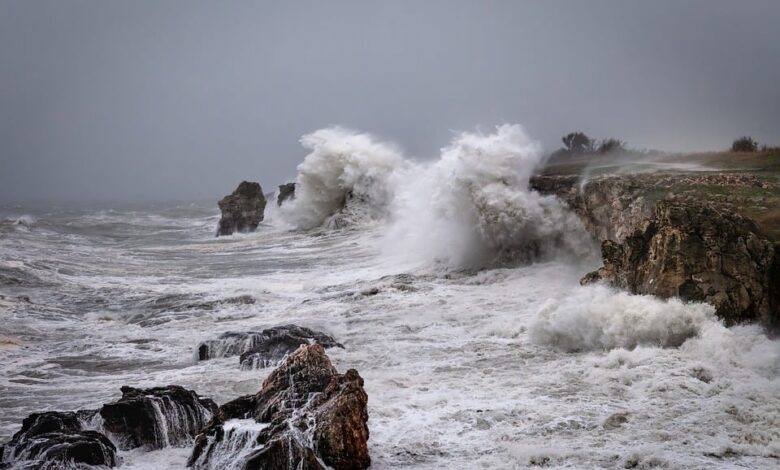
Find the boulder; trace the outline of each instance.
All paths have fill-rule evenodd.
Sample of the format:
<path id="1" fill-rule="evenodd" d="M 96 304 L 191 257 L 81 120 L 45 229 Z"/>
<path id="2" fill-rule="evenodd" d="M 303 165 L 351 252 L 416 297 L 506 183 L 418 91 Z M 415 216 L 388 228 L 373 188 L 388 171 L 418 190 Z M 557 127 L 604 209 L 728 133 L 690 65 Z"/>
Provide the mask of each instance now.
<path id="1" fill-rule="evenodd" d="M 296 183 L 290 182 L 291 183 L 286 183 L 278 187 L 277 204 L 280 207 L 284 201 L 288 199 L 294 199 L 295 193 Z"/>
<path id="2" fill-rule="evenodd" d="M 230 235 L 235 232 L 253 232 L 264 217 L 264 211 L 266 204 L 266 200 L 259 183 L 243 181 L 232 194 L 226 196 L 217 203 L 222 213 L 218 228 L 217 236 Z"/>
<path id="3" fill-rule="evenodd" d="M 240 355 L 240 364 L 243 369 L 263 368 L 277 365 L 286 355 L 294 351 L 303 344 L 318 343 L 325 348 L 344 347 L 330 336 L 317 331 L 295 325 L 283 325 L 258 331 L 236 332 L 228 332 L 224 333 L 214 340 L 205 341 L 198 346 L 198 356 L 199 360 Z"/>
<path id="4" fill-rule="evenodd" d="M 103 420 L 103 428 L 123 450 L 141 447 L 147 450 L 161 449 L 166 447 L 190 445 L 200 430 L 211 418 L 218 406 L 210 399 L 202 399 L 194 392 L 175 385 L 145 389 L 138 389 L 126 386 L 121 388 L 122 396 L 120 400 L 104 405 L 99 412 Z"/>
<path id="5" fill-rule="evenodd" d="M 707 302 L 715 306 L 717 315 L 730 325 L 748 321 L 759 321 L 773 329 L 780 325 L 780 248 L 763 236 L 755 223 L 747 218 L 723 209 L 718 209 L 702 204 L 665 199 L 656 205 L 652 216 L 643 220 L 636 231 L 619 242 L 607 239 L 602 242 L 603 267 L 585 276 L 581 282 L 586 283 L 602 280 L 637 294 L 651 294 L 666 298 L 678 297 L 684 300 Z"/>
<path id="6" fill-rule="evenodd" d="M 8 465 L 14 468 L 62 468 L 69 463 L 94 466 L 115 467 L 118 463 L 115 446 L 103 433 L 88 429 L 86 424 L 76 412 L 53 412 L 35 413 L 23 420 L 22 429 L 0 450 L 0 466 Z"/>
<path id="7" fill-rule="evenodd" d="M 245 470 L 266 468 L 300 470 L 333 468 L 339 470 L 368 468 L 370 464 L 367 443 L 369 437 L 367 403 L 367 396 L 363 388 L 363 381 L 357 371 L 350 369 L 344 374 L 339 374 L 319 344 L 301 345 L 268 376 L 258 394 L 241 397 L 222 406 L 208 425 L 198 436 L 188 465 L 196 470 L 224 468 L 225 462 L 231 462 L 230 468 Z"/>

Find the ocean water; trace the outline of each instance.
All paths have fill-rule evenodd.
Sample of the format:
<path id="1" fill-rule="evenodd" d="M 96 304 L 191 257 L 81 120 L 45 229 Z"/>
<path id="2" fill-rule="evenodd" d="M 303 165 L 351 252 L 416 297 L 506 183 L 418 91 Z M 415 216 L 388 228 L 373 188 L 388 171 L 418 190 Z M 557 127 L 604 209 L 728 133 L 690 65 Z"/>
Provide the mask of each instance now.
<path id="1" fill-rule="evenodd" d="M 579 277 L 598 266 L 593 244 L 557 200 L 527 191 L 527 180 L 540 152 L 518 128 L 509 125 L 490 135 L 460 135 L 435 162 L 417 165 L 371 137 L 331 128 L 303 142 L 312 151 L 299 169 L 298 198 L 279 209 L 269 203 L 267 217 L 255 233 L 214 238 L 219 214 L 214 204 L 162 205 L 130 209 L 0 208 L 0 441 L 9 438 L 32 411 L 94 408 L 119 397 L 122 384 L 140 387 L 179 384 L 221 403 L 257 391 L 271 369 L 241 370 L 236 357 L 197 362 L 195 352 L 198 343 L 223 333 L 292 323 L 327 332 L 346 347 L 327 351 L 339 371 L 355 367 L 364 379 L 369 399 L 369 447 L 374 468 L 776 468 L 780 463 L 780 341 L 767 338 L 758 326 L 723 327 L 709 306 L 630 295 L 602 286 L 579 286 Z M 124 469 L 183 468 L 190 450 L 185 447 L 149 452 L 121 452 Z"/>

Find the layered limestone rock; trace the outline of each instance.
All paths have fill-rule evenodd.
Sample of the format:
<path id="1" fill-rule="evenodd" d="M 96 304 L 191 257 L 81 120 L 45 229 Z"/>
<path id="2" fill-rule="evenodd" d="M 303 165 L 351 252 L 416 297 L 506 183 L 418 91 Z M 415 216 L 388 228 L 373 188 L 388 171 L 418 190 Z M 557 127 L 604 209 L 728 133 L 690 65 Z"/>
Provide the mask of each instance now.
<path id="1" fill-rule="evenodd" d="M 728 193 L 730 189 L 765 188 L 769 183 L 750 175 L 708 174 L 665 174 L 612 176 L 593 179 L 585 182 L 577 175 L 538 176 L 531 180 L 532 188 L 547 194 L 554 194 L 566 202 L 578 215 L 589 232 L 601 242 L 604 267 L 585 276 L 582 283 L 603 281 L 638 294 L 651 294 L 666 298 L 679 297 L 686 300 L 707 302 L 715 306 L 717 315 L 729 324 L 751 321 L 758 321 L 773 329 L 780 327 L 780 248 L 768 238 L 756 223 L 735 210 L 743 201 L 737 200 L 735 204 L 709 201 L 709 192 L 714 187 Z"/>
<path id="2" fill-rule="evenodd" d="M 656 206 L 652 217 L 645 219 L 634 233 L 624 238 L 622 243 L 606 239 L 602 245 L 603 267 L 583 278 L 584 283 L 602 280 L 638 294 L 651 294 L 663 297 L 679 297 L 684 300 L 707 302 L 716 307 L 716 314 L 730 324 L 752 321 L 759 321 L 768 326 L 776 327 L 780 324 L 778 294 L 780 287 L 779 265 L 780 252 L 774 243 L 763 237 L 753 221 L 736 214 L 715 209 L 711 207 L 677 201 L 661 201 Z"/>
<path id="3" fill-rule="evenodd" d="M 243 181 L 232 194 L 226 196 L 217 203 L 222 213 L 218 227 L 217 236 L 231 235 L 235 232 L 253 232 L 264 218 L 264 212 L 266 204 L 266 199 L 259 183 Z"/>
<path id="4" fill-rule="evenodd" d="M 257 469 L 266 468 L 298 470 L 323 470 L 327 468 L 338 470 L 369 468 L 370 462 L 367 445 L 369 439 L 367 404 L 367 398 L 360 375 L 352 369 L 343 374 L 339 374 L 319 344 L 302 345 L 290 355 L 270 374 L 257 394 L 241 397 L 222 406 L 209 424 L 198 437 L 188 466 L 198 469 Z"/>

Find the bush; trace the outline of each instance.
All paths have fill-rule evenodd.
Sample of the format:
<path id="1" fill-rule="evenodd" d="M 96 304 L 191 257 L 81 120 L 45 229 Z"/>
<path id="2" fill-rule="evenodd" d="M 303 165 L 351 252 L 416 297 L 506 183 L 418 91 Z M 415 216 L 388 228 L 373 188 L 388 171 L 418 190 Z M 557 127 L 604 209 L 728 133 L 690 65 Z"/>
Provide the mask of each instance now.
<path id="1" fill-rule="evenodd" d="M 612 138 L 604 139 L 599 143 L 597 148 L 597 152 L 601 154 L 607 154 L 626 150 L 626 145 L 624 141 Z"/>
<path id="2" fill-rule="evenodd" d="M 748 136 L 744 136 L 737 139 L 733 141 L 731 148 L 731 152 L 755 152 L 758 148 L 758 144 L 755 140 Z"/>
<path id="3" fill-rule="evenodd" d="M 562 141 L 567 151 L 572 154 L 579 154 L 588 153 L 593 151 L 595 142 L 582 132 L 572 132 L 563 137 L 562 136 Z"/>

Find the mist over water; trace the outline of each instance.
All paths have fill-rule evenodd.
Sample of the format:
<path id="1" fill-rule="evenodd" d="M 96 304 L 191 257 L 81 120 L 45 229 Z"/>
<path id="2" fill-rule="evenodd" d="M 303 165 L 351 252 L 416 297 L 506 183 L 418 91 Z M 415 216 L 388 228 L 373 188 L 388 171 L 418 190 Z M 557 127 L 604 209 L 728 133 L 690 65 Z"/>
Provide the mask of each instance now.
<path id="1" fill-rule="evenodd" d="M 602 286 L 579 286 L 579 278 L 597 265 L 593 246 L 577 220 L 558 200 L 528 190 L 528 180 L 542 160 L 541 148 L 517 125 L 503 125 L 488 133 L 465 133 L 455 136 L 435 161 L 420 163 L 378 138 L 340 128 L 322 129 L 301 138 L 309 153 L 298 168 L 296 198 L 279 207 L 269 202 L 266 218 L 255 233 L 216 238 L 217 204 L 172 206 L 143 210 L 30 211 L 3 207 L 0 215 L 0 308 L 5 313 L 0 328 L 0 436 L 9 438 L 29 412 L 91 408 L 119 397 L 119 387 L 178 384 L 221 402 L 256 391 L 271 369 L 241 370 L 234 357 L 196 362 L 196 345 L 227 331 L 243 331 L 292 323 L 324 331 L 346 347 L 327 350 L 338 369 L 356 368 L 364 379 L 369 399 L 371 468 L 519 468 L 544 464 L 545 468 L 693 468 L 732 467 L 772 468 L 780 455 L 780 341 L 767 338 L 758 326 L 723 327 L 710 306 L 627 294 Z M 122 452 L 125 469 L 183 468 L 188 451 L 172 448 L 153 452 Z"/>

